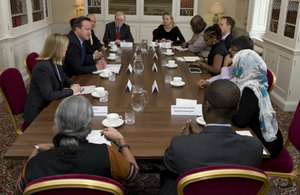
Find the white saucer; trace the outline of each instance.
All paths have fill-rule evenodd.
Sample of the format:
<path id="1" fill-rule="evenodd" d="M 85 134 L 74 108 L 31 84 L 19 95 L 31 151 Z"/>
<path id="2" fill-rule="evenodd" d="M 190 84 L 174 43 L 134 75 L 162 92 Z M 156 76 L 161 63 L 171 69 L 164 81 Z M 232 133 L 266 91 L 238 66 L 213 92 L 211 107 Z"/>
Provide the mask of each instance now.
<path id="1" fill-rule="evenodd" d="M 108 75 L 103 74 L 105 73 L 100 73 L 99 76 L 103 78 L 108 78 Z"/>
<path id="2" fill-rule="evenodd" d="M 117 48 L 116 50 L 110 49 L 111 52 L 117 52 Z"/>
<path id="3" fill-rule="evenodd" d="M 106 119 L 105 118 L 102 122 L 103 125 L 107 127 L 111 127 L 115 128 L 121 126 L 124 122 L 124 120 L 120 119 L 119 119 L 117 123 L 112 125 L 108 123 L 108 120 Z"/>
<path id="4" fill-rule="evenodd" d="M 203 116 L 199 116 L 201 117 L 196 118 L 196 122 L 200 124 L 201 125 L 206 125 L 206 121 L 205 123 Z"/>
<path id="5" fill-rule="evenodd" d="M 99 98 L 99 94 L 95 91 L 91 93 L 92 96 L 96 98 Z"/>
<path id="6" fill-rule="evenodd" d="M 116 60 L 116 56 L 115 58 L 110 58 L 112 57 L 108 56 L 107 59 L 112 60 Z"/>
<path id="7" fill-rule="evenodd" d="M 173 51 L 172 53 L 169 53 L 165 52 L 164 54 L 169 56 L 174 55 Z"/>
<path id="8" fill-rule="evenodd" d="M 181 83 L 177 84 L 176 84 L 172 81 L 171 80 L 170 84 L 175 87 L 180 87 L 186 84 L 184 83 L 186 82 L 181 81 Z"/>
<path id="9" fill-rule="evenodd" d="M 175 64 L 171 66 L 168 64 L 166 64 L 166 67 L 171 68 L 175 68 L 179 65 Z"/>

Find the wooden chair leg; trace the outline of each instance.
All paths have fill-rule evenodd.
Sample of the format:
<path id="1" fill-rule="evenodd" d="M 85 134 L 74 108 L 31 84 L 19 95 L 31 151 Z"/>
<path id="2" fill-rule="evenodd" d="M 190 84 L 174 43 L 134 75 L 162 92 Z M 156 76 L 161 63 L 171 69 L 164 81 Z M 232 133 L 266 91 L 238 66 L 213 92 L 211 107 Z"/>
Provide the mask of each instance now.
<path id="1" fill-rule="evenodd" d="M 12 159 L 9 159 L 9 161 L 7 165 L 7 168 L 10 168 L 12 163 Z"/>

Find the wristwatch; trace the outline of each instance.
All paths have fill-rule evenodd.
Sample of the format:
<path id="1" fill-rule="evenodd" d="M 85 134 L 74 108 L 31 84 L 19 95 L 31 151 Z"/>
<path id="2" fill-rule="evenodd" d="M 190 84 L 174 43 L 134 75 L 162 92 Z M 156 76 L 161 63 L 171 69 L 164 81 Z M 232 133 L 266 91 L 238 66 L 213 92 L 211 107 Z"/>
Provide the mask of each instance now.
<path id="1" fill-rule="evenodd" d="M 41 152 L 40 148 L 36 145 L 32 148 L 36 148 L 38 151 L 39 154 Z"/>
<path id="2" fill-rule="evenodd" d="M 118 151 L 121 152 L 122 148 L 126 147 L 130 149 L 129 145 L 125 144 L 127 145 L 123 145 L 119 146 Z"/>

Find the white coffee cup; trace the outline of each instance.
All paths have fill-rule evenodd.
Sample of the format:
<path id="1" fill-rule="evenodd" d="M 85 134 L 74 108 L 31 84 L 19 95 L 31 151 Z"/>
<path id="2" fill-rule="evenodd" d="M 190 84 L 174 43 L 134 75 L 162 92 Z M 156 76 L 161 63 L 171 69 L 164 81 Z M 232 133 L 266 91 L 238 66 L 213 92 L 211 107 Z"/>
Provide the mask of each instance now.
<path id="1" fill-rule="evenodd" d="M 171 47 L 171 43 L 169 42 L 168 41 L 165 45 L 165 48 L 170 48 Z"/>
<path id="2" fill-rule="evenodd" d="M 115 53 L 110 53 L 109 56 L 111 59 L 115 59 L 116 57 Z"/>
<path id="3" fill-rule="evenodd" d="M 117 50 L 117 46 L 115 45 L 111 47 L 111 50 Z"/>
<path id="4" fill-rule="evenodd" d="M 180 84 L 182 82 L 182 78 L 180 77 L 173 77 L 173 80 L 174 84 Z"/>
<path id="5" fill-rule="evenodd" d="M 109 42 L 110 46 L 115 46 L 116 45 L 114 41 L 110 41 L 112 42 Z"/>
<path id="6" fill-rule="evenodd" d="M 175 60 L 169 60 L 168 63 L 169 66 L 174 66 L 175 64 Z"/>
<path id="7" fill-rule="evenodd" d="M 111 71 L 107 69 L 104 69 L 102 72 L 104 76 L 108 76 L 109 75 Z"/>
<path id="8" fill-rule="evenodd" d="M 104 87 L 96 87 L 95 90 L 96 91 L 99 96 L 101 92 L 102 93 L 104 91 Z"/>
<path id="9" fill-rule="evenodd" d="M 107 120 L 110 125 L 113 125 L 117 123 L 118 121 L 118 120 L 122 119 L 122 116 L 120 116 L 116 113 L 111 113 L 107 115 Z"/>
<path id="10" fill-rule="evenodd" d="M 172 49 L 168 49 L 165 51 L 169 54 L 173 53 L 172 52 Z"/>

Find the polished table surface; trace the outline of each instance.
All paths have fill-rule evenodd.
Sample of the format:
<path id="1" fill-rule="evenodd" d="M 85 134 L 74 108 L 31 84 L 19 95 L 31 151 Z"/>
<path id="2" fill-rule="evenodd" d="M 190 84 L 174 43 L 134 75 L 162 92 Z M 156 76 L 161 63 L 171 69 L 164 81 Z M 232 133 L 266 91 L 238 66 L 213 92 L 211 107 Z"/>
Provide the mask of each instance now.
<path id="1" fill-rule="evenodd" d="M 197 81 L 201 79 L 207 79 L 211 77 L 209 73 L 205 70 L 200 74 L 191 74 L 188 70 L 189 63 L 176 61 L 177 68 L 171 69 L 161 66 L 162 60 L 174 60 L 174 57 L 189 56 L 194 56 L 194 54 L 188 51 L 179 51 L 173 50 L 175 56 L 169 56 L 160 53 L 160 48 L 156 47 L 156 52 L 158 56 L 158 60 L 152 59 L 154 52 L 150 51 L 141 54 L 145 66 L 143 73 L 139 75 L 135 73 L 125 73 L 129 63 L 133 66 L 133 62 L 132 58 L 137 44 L 132 48 L 123 48 L 122 58 L 121 59 L 122 67 L 115 81 L 110 81 L 97 75 L 89 74 L 78 76 L 74 76 L 71 78 L 82 86 L 90 85 L 103 86 L 109 93 L 109 102 L 101 103 L 98 98 L 93 98 L 90 94 L 84 95 L 90 101 L 93 106 L 108 106 L 108 113 L 117 113 L 124 118 L 124 112 L 131 109 L 130 102 L 131 96 L 131 92 L 124 92 L 129 78 L 132 84 L 139 84 L 143 86 L 144 90 L 148 91 L 149 97 L 149 101 L 142 112 L 136 112 L 135 124 L 130 125 L 125 123 L 121 126 L 117 128 L 125 138 L 126 142 L 130 145 L 132 154 L 138 159 L 162 159 L 165 151 L 169 145 L 172 137 L 181 135 L 181 129 L 187 120 L 191 119 L 195 122 L 196 116 L 185 116 L 171 115 L 171 105 L 175 105 L 176 98 L 195 99 L 198 104 L 202 104 L 204 91 L 198 88 Z M 16 159 L 24 159 L 28 158 L 34 145 L 41 143 L 47 143 L 52 142 L 55 111 L 61 100 L 56 100 L 43 110 L 27 129 L 11 147 L 3 158 Z M 165 83 L 165 74 L 169 74 L 173 77 L 178 76 L 186 83 L 181 87 L 175 87 Z M 103 116 L 95 116 L 93 120 L 92 129 L 95 130 L 103 129 L 102 121 L 107 117 Z M 151 93 L 153 81 L 157 82 L 159 93 Z M 152 72 L 152 66 L 155 62 L 158 68 L 158 72 Z M 110 53 L 109 48 L 103 52 L 105 59 Z M 118 64 L 118 62 L 106 60 L 108 64 Z M 266 159 L 270 155 L 264 155 Z M 200 124 L 199 128 L 204 128 Z M 233 126 L 237 130 L 241 129 Z"/>

